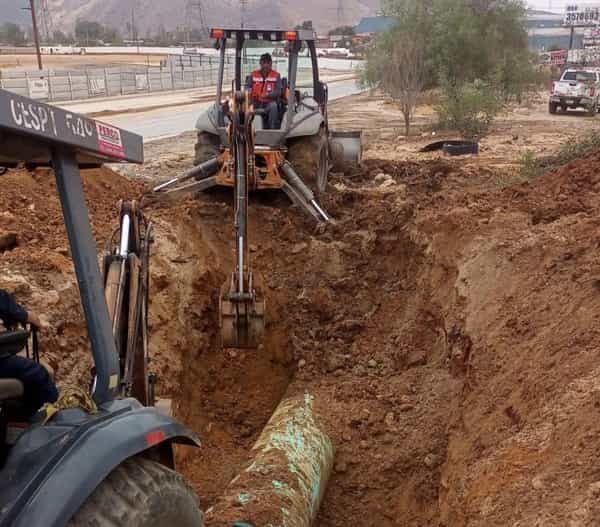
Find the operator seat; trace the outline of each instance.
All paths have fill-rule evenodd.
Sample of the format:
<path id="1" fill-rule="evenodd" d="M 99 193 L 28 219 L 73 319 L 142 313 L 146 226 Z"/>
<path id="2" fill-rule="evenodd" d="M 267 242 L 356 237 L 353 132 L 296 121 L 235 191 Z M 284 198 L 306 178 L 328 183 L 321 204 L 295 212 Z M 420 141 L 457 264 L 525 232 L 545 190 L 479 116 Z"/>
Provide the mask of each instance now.
<path id="1" fill-rule="evenodd" d="M 17 354 L 26 347 L 29 336 L 29 331 L 25 330 L 18 330 L 16 331 L 10 331 L 0 334 L 0 361 L 4 357 L 8 357 Z M 24 392 L 24 387 L 21 381 L 14 379 L 0 379 L 0 404 L 5 401 L 14 400 L 23 396 Z"/>
<path id="2" fill-rule="evenodd" d="M 289 97 L 288 90 L 288 81 L 286 77 L 282 77 L 282 96 L 278 102 L 279 116 L 279 124 L 277 129 L 281 129 L 284 117 L 287 110 Z M 255 113 L 256 117 L 254 123 L 255 130 L 265 130 L 266 113 L 264 109 L 255 109 Z M 251 78 L 247 76 L 246 83 L 247 87 L 251 82 Z"/>
<path id="3" fill-rule="evenodd" d="M 0 403 L 7 401 L 14 400 L 19 398 L 23 396 L 24 392 L 24 386 L 22 382 L 17 379 L 12 379 L 0 379 Z"/>

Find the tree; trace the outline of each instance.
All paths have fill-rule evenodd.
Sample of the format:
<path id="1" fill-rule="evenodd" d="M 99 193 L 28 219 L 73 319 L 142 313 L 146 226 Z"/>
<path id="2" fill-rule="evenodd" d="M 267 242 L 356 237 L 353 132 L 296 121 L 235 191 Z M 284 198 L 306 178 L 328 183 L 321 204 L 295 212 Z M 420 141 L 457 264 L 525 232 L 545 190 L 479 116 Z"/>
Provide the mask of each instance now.
<path id="1" fill-rule="evenodd" d="M 313 24 L 312 20 L 305 20 L 307 21 L 303 21 L 302 24 L 296 25 L 295 28 L 297 30 L 313 30 Z"/>
<path id="2" fill-rule="evenodd" d="M 391 97 L 399 103 L 404 119 L 406 136 L 409 134 L 414 110 L 419 100 L 425 81 L 425 50 L 421 40 L 408 32 L 400 32 L 393 45 L 389 67 L 385 68 L 382 81 L 384 89 L 390 93 Z"/>
<path id="3" fill-rule="evenodd" d="M 19 46 L 24 45 L 26 42 L 25 35 L 21 28 L 17 25 L 12 23 L 4 23 L 0 28 L 0 42 L 4 42 L 8 44 Z"/>
<path id="4" fill-rule="evenodd" d="M 347 36 L 352 36 L 355 34 L 354 29 L 354 27 L 350 26 L 340 26 L 338 27 L 333 29 L 328 32 L 329 37 L 330 36 L 334 35 L 338 36 L 340 35 Z"/>
<path id="5" fill-rule="evenodd" d="M 422 89 L 440 87 L 447 100 L 459 101 L 455 107 L 460 108 L 463 100 L 473 101 L 473 108 L 478 101 L 483 100 L 480 89 L 472 86 L 483 86 L 482 90 L 493 89 L 493 95 L 508 100 L 512 98 L 520 99 L 524 90 L 532 83 L 535 76 L 533 64 L 528 48 L 525 9 L 521 0 L 384 0 L 383 6 L 385 14 L 396 17 L 397 23 L 394 28 L 376 39 L 374 47 L 369 54 L 363 77 L 366 84 L 381 87 L 395 98 L 394 90 L 398 90 L 398 85 L 409 83 L 404 71 L 411 68 L 415 58 L 422 75 L 420 84 Z M 396 42 L 402 42 L 407 50 L 403 51 L 397 49 Z M 422 47 L 417 56 L 412 42 Z M 410 65 L 400 66 L 397 61 L 403 61 Z"/>
<path id="6" fill-rule="evenodd" d="M 55 30 L 53 33 L 52 42 L 58 44 L 73 44 L 74 41 L 72 36 L 65 34 L 63 31 L 59 30 Z"/>
<path id="7" fill-rule="evenodd" d="M 376 39 L 375 46 L 370 49 L 367 55 L 367 65 L 363 75 L 364 83 L 372 87 L 380 87 L 398 102 L 404 117 L 405 133 L 409 135 L 413 114 L 423 90 L 427 83 L 430 76 L 427 58 L 429 29 L 431 22 L 430 13 L 427 3 L 416 0 L 408 2 L 398 2 L 395 13 L 399 16 L 396 26 Z"/>
<path id="8" fill-rule="evenodd" d="M 79 43 L 84 43 L 87 45 L 99 42 L 106 42 L 115 43 L 121 40 L 120 36 L 117 30 L 113 28 L 106 27 L 99 23 L 94 21 L 90 21 L 82 19 L 77 19 L 75 27 L 75 36 Z"/>

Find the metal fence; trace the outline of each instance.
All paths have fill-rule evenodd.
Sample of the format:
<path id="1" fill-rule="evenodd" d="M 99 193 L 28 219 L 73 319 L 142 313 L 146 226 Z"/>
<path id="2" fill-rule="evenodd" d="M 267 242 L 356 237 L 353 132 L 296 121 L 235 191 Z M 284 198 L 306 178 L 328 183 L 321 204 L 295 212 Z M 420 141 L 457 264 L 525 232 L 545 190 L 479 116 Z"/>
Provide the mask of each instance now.
<path id="1" fill-rule="evenodd" d="M 218 78 L 218 62 L 214 57 L 203 62 L 191 60 L 172 61 L 163 66 L 141 66 L 134 65 L 97 68 L 93 67 L 69 70 L 56 70 L 30 71 L 6 69 L 0 71 L 0 87 L 18 94 L 45 101 L 67 101 L 103 97 L 216 86 Z M 234 61 L 227 61 L 225 68 L 225 84 L 230 83 L 234 75 Z M 244 73 L 258 66 L 258 59 L 248 59 L 244 65 Z M 284 64 L 276 64 L 277 68 Z"/>

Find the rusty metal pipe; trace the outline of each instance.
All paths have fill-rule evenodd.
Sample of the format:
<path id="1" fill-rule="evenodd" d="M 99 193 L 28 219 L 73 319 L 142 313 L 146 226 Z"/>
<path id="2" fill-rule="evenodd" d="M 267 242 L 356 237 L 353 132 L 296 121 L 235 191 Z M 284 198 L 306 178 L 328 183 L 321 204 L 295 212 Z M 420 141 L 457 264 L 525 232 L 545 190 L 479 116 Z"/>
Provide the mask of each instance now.
<path id="1" fill-rule="evenodd" d="M 224 496 L 208 511 L 206 517 L 207 527 L 230 527 L 237 523 L 263 527 L 269 525 L 284 527 L 310 527 L 314 522 L 324 495 L 334 460 L 334 449 L 331 441 L 318 422 L 314 410 L 314 397 L 308 394 L 304 396 L 286 399 L 280 403 L 252 450 L 252 461 L 229 485 Z"/>

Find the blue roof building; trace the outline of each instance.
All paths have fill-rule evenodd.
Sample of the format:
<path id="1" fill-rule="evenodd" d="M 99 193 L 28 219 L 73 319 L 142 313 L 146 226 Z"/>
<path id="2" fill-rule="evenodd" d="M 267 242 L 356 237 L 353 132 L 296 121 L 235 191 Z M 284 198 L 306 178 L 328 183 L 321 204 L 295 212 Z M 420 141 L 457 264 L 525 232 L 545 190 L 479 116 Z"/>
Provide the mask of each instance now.
<path id="1" fill-rule="evenodd" d="M 355 34 L 358 35 L 371 34 L 384 32 L 393 27 L 396 21 L 395 17 L 385 16 L 378 16 L 374 17 L 364 17 L 354 29 Z"/>

